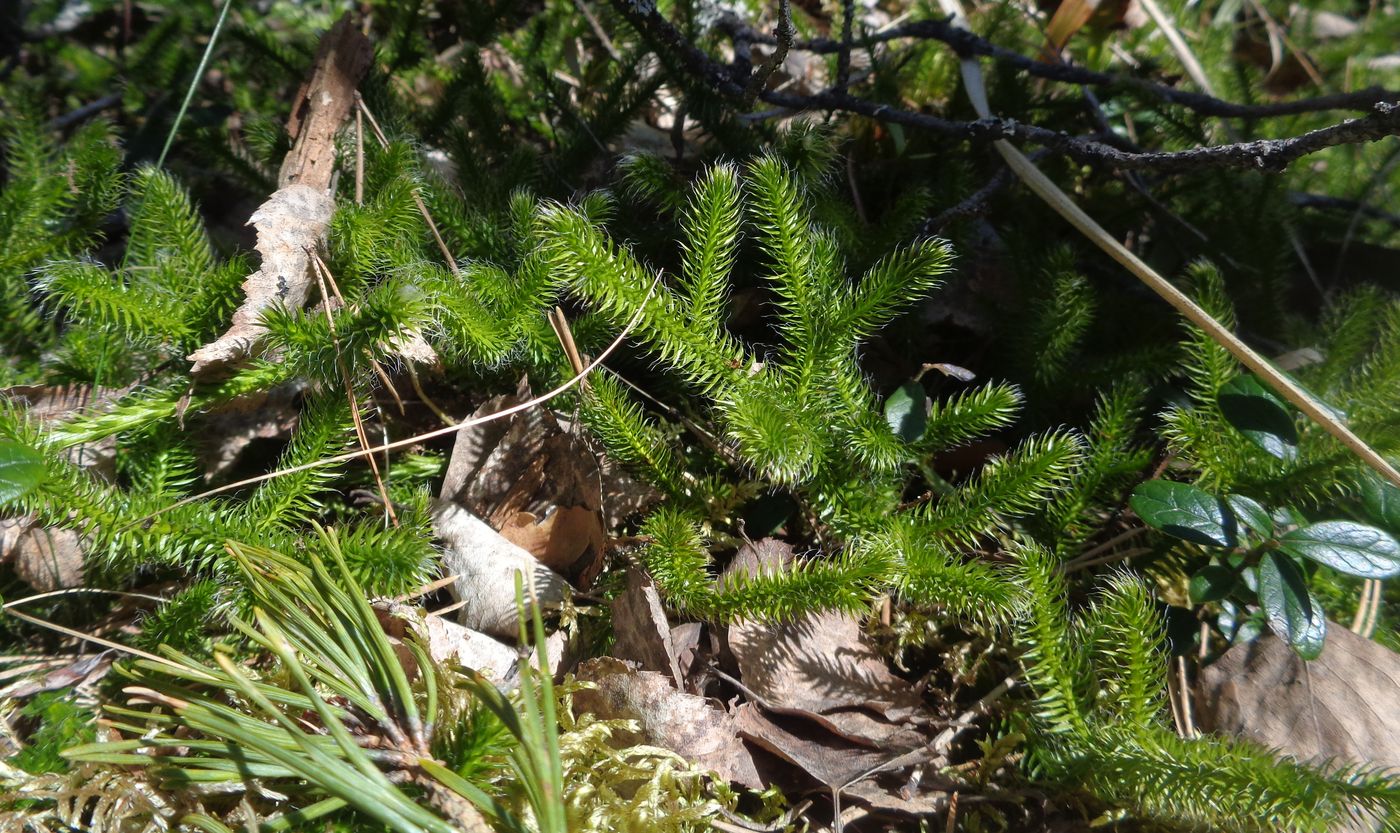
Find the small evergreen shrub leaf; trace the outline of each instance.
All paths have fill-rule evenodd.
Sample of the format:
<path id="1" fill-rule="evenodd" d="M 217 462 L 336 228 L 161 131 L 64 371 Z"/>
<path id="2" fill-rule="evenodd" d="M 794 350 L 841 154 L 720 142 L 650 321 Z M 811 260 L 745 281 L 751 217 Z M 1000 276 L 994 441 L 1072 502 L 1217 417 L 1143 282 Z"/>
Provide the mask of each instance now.
<path id="1" fill-rule="evenodd" d="M 885 418 L 891 429 L 901 438 L 907 442 L 914 442 L 922 436 L 927 426 L 929 410 L 927 397 L 921 384 L 911 381 L 902 385 L 889 395 L 885 403 Z"/>
<path id="2" fill-rule="evenodd" d="M 1270 552 L 1265 554 L 1258 567 L 1258 596 L 1272 630 L 1291 645 L 1301 658 L 1313 659 L 1320 655 L 1324 645 L 1326 626 L 1324 611 L 1308 589 L 1305 576 L 1292 559 L 1282 553 Z"/>
<path id="3" fill-rule="evenodd" d="M 1226 504 L 1217 497 L 1195 486 L 1166 480 L 1153 480 L 1142 484 L 1134 490 L 1130 503 L 1131 507 L 1146 524 L 1175 537 L 1205 546 L 1233 548 L 1237 545 L 1237 530 L 1234 515 Z"/>
<path id="4" fill-rule="evenodd" d="M 1299 437 L 1292 415 L 1278 398 L 1253 376 L 1239 376 L 1223 386 L 1218 393 L 1218 403 L 1221 413 L 1229 423 L 1254 444 L 1272 456 L 1287 461 L 1297 458 Z"/>
<path id="5" fill-rule="evenodd" d="M 1326 521 L 1290 531 L 1279 539 L 1279 548 L 1292 555 L 1311 559 L 1346 574 L 1363 578 L 1382 579 L 1400 575 L 1400 544 L 1387 533 L 1377 528 L 1349 521 Z"/>
<path id="6" fill-rule="evenodd" d="M 1393 533 L 1400 531 L 1400 488 L 1382 480 L 1378 475 L 1368 475 L 1361 483 L 1359 493 L 1362 507 L 1369 520 Z"/>
<path id="7" fill-rule="evenodd" d="M 1274 530 L 1273 519 L 1265 508 L 1260 504 L 1247 496 L 1236 494 L 1226 495 L 1225 501 L 1239 522 L 1265 540 L 1272 537 Z"/>
<path id="8" fill-rule="evenodd" d="M 1202 604 L 1225 599 L 1238 583 L 1239 577 L 1235 571 L 1223 565 L 1211 564 L 1201 569 L 1191 576 L 1188 587 L 1190 600 L 1194 604 Z"/>
<path id="9" fill-rule="evenodd" d="M 0 505 L 14 502 L 35 490 L 47 479 L 47 470 L 43 456 L 37 451 L 16 441 L 0 439 Z"/>

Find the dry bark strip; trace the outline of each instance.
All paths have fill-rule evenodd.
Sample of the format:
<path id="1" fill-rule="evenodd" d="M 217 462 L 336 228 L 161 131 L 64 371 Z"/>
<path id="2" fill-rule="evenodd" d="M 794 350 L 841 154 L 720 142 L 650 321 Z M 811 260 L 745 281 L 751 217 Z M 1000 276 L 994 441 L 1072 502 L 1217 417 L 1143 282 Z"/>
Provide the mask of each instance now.
<path id="1" fill-rule="evenodd" d="M 370 42 L 352 25 L 347 13 L 323 36 L 311 74 L 298 93 L 287 128 L 295 144 L 284 160 L 279 177 L 279 188 L 249 219 L 257 231 L 257 249 L 263 265 L 243 282 L 245 300 L 234 314 L 231 326 L 221 337 L 188 355 L 194 375 L 244 359 L 265 332 L 260 322 L 265 311 L 278 304 L 294 309 L 304 306 L 310 295 L 309 252 L 324 244 L 335 204 L 329 190 L 334 170 L 336 133 L 354 105 L 354 92 L 374 59 Z"/>

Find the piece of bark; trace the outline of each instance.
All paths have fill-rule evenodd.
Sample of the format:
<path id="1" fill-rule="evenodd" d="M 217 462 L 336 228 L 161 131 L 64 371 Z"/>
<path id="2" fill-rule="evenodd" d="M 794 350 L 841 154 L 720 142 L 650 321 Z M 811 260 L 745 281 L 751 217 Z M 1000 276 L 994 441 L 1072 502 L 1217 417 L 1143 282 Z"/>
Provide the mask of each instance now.
<path id="1" fill-rule="evenodd" d="M 442 544 L 444 567 L 447 573 L 459 577 L 448 587 L 453 596 L 464 604 L 458 615 L 458 623 L 494 636 L 513 638 L 518 634 L 519 613 L 515 593 L 515 576 L 524 576 L 526 603 L 532 598 L 545 605 L 562 601 L 570 590 L 563 578 L 536 560 L 531 554 L 507 540 L 470 512 L 455 504 L 440 500 L 433 503 L 432 522 L 435 535 Z"/>
<path id="2" fill-rule="evenodd" d="M 306 304 L 313 281 L 308 277 L 311 260 L 307 252 L 323 245 L 334 209 L 334 202 L 328 193 L 304 184 L 292 184 L 277 191 L 255 211 L 249 221 L 257 230 L 256 248 L 262 260 L 261 268 L 246 279 L 242 287 L 245 299 L 233 315 L 231 327 L 217 339 L 189 354 L 186 358 L 193 363 L 191 374 L 198 374 L 245 358 L 267 330 L 261 323 L 262 315 L 276 304 L 297 310 Z"/>
<path id="3" fill-rule="evenodd" d="M 354 93 L 374 60 L 373 48 L 369 41 L 352 23 L 351 16 L 347 11 L 321 39 L 310 77 L 302 84 L 295 98 L 286 130 L 295 143 L 285 158 L 279 176 L 279 188 L 301 183 L 323 193 L 330 186 L 335 166 L 335 135 L 355 104 Z"/>
<path id="4" fill-rule="evenodd" d="M 593 714 L 602 719 L 626 719 L 638 722 L 640 733 L 633 735 L 619 734 L 614 738 L 619 745 L 650 744 L 668 749 L 725 780 L 756 789 L 762 788 L 763 784 L 750 754 L 738 736 L 734 719 L 702 698 L 677 691 L 668 676 L 660 673 L 634 670 L 621 660 L 602 656 L 584 663 L 577 670 L 577 680 L 593 683 L 595 687 L 577 691 L 573 696 L 575 711 Z"/>
<path id="5" fill-rule="evenodd" d="M 679 690 L 685 690 L 685 680 L 678 661 L 678 654 L 659 594 L 651 578 L 640 568 L 634 565 L 628 567 L 626 588 L 612 602 L 612 618 L 615 637 L 613 655 L 621 659 L 639 662 L 642 670 L 660 672 L 670 676 Z"/>
<path id="6" fill-rule="evenodd" d="M 265 332 L 260 323 L 261 316 L 276 303 L 297 310 L 306 304 L 313 281 L 309 278 L 310 259 L 307 252 L 323 246 L 335 205 L 329 191 L 335 162 L 335 136 L 354 103 L 354 92 L 373 60 L 373 50 L 367 39 L 352 25 L 348 12 L 323 37 L 310 75 L 295 98 L 287 129 L 295 141 L 280 170 L 278 190 L 255 211 L 248 222 L 258 230 L 256 247 L 263 265 L 243 283 L 245 300 L 234 314 L 231 327 L 221 337 L 188 355 L 192 374 L 201 374 L 245 358 Z"/>

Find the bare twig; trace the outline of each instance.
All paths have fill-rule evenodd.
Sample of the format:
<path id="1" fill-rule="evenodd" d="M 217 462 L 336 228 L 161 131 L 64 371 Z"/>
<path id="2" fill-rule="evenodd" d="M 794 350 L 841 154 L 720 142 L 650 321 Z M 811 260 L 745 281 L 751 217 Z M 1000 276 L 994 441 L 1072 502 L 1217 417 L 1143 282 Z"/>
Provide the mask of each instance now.
<path id="1" fill-rule="evenodd" d="M 332 297 L 327 281 L 330 274 L 328 268 L 314 249 L 308 248 L 307 252 L 313 264 L 323 299 L 322 307 L 325 313 L 336 360 L 346 391 L 357 439 L 363 452 L 370 452 L 369 440 L 361 417 L 359 404 L 354 387 L 354 380 L 339 345 L 337 328 L 331 308 Z M 386 516 L 396 528 L 399 524 L 377 462 L 372 453 L 365 453 L 365 460 L 369 465 L 385 509 Z"/>
<path id="2" fill-rule="evenodd" d="M 752 73 L 744 90 L 743 98 L 745 110 L 751 109 L 754 102 L 765 88 L 769 80 L 778 68 L 785 61 L 795 35 L 795 29 L 792 24 L 790 0 L 779 0 L 779 17 L 775 30 L 775 49 L 761 65 Z"/>
<path id="3" fill-rule="evenodd" d="M 869 48 L 881 43 L 904 39 L 933 40 L 945 43 L 962 57 L 986 57 L 1037 77 L 1052 81 L 1111 90 L 1125 90 L 1150 96 L 1166 103 L 1185 107 L 1205 116 L 1225 118 L 1260 119 L 1339 110 L 1368 111 L 1378 103 L 1400 102 L 1400 91 L 1375 86 L 1355 91 L 1266 104 L 1244 104 L 1226 101 L 1206 92 L 1195 92 L 1130 76 L 1095 71 L 1076 65 L 1044 62 L 994 44 L 970 31 L 954 25 L 950 18 L 911 21 L 854 41 L 855 46 Z M 820 54 L 840 54 L 841 40 L 813 39 L 793 42 L 792 49 Z M 731 21 L 728 26 L 730 36 L 748 43 L 773 44 L 773 38 Z"/>
<path id="4" fill-rule="evenodd" d="M 842 0 L 842 23 L 840 48 L 838 54 L 837 70 L 835 84 L 836 91 L 843 93 L 847 91 L 850 79 L 850 70 L 854 20 L 854 14 L 855 0 Z"/>
<path id="5" fill-rule="evenodd" d="M 1115 147 L 1116 138 L 1101 136 L 1088 138 L 988 115 L 974 121 L 957 121 L 864 99 L 833 89 L 809 95 L 759 89 L 755 99 L 796 112 L 817 110 L 838 111 L 925 130 L 980 144 L 1007 141 L 1038 144 L 1081 163 L 1118 169 L 1175 172 L 1228 168 L 1279 171 L 1303 156 L 1334 146 L 1374 141 L 1400 133 L 1400 93 L 1384 90 L 1371 90 L 1369 96 L 1327 97 L 1275 105 L 1268 115 L 1335 109 L 1342 101 L 1348 106 L 1369 106 L 1372 113 L 1286 139 L 1249 141 L 1170 152 L 1132 152 Z M 686 71 L 709 84 L 716 92 L 748 104 L 751 84 L 742 84 L 733 67 L 717 62 L 687 39 L 651 5 L 634 0 L 612 0 L 632 25 L 678 59 Z M 921 21 L 901 27 L 909 37 L 926 29 L 956 47 L 965 59 L 995 49 L 977 37 L 960 41 L 952 35 L 948 21 Z M 1161 95 L 1180 103 L 1189 102 L 1208 115 L 1261 117 L 1251 107 L 1221 102 L 1208 96 L 1164 88 Z M 1123 84 L 1123 79 L 1095 74 L 1101 82 Z M 1076 83 L 1086 83 L 1071 66 Z M 750 41 L 767 41 L 756 34 Z M 1029 64 L 1038 63 L 1016 55 Z"/>

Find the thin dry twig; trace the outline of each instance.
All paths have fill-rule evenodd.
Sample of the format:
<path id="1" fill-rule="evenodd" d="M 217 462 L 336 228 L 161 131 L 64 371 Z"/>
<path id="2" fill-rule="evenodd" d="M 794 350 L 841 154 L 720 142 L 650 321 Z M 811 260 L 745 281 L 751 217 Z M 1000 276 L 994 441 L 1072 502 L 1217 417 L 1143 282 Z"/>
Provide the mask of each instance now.
<path id="1" fill-rule="evenodd" d="M 448 267 L 455 277 L 460 278 L 461 273 L 455 258 L 447 246 L 438 228 L 421 196 L 419 187 L 412 190 L 413 199 L 435 242 L 445 259 Z M 371 129 L 382 148 L 387 148 L 389 143 L 377 120 L 364 102 L 363 98 L 357 90 L 354 95 L 356 107 L 370 123 Z"/>
<path id="2" fill-rule="evenodd" d="M 1359 105 L 1364 101 L 1371 113 L 1286 139 L 1258 140 L 1164 152 L 1128 151 L 1116 146 L 1121 141 L 1115 136 L 1082 137 L 988 114 L 974 121 L 953 120 L 861 98 L 833 89 L 806 95 L 776 90 L 759 90 L 752 100 L 749 95 L 752 78 L 746 84 L 737 72 L 747 64 L 725 65 L 708 56 L 661 15 L 655 5 L 632 0 L 612 0 L 620 12 L 633 26 L 654 41 L 654 48 L 672 53 L 687 72 L 705 82 L 720 94 L 738 100 L 746 111 L 754 99 L 795 112 L 822 110 L 844 112 L 929 131 L 960 140 L 979 143 L 1018 142 L 1038 144 L 1080 163 L 1117 169 L 1177 172 L 1222 168 L 1280 171 L 1299 158 L 1329 147 L 1370 142 L 1400 134 L 1400 93 L 1373 89 L 1368 96 L 1325 97 L 1273 106 L 1267 116 Z M 973 36 L 958 41 L 946 20 L 919 21 L 900 28 L 907 38 L 920 34 L 950 43 L 967 61 L 989 50 L 1004 58 L 1004 52 Z M 1165 88 L 1160 97 L 1191 105 L 1208 115 L 1262 117 L 1248 106 L 1219 101 L 1208 96 Z M 1125 84 L 1124 78 L 1090 74 L 1104 83 Z M 770 42 L 766 37 L 754 33 L 745 43 Z M 1075 83 L 1092 84 L 1071 67 Z M 1038 62 L 1010 53 L 1031 65 Z M 832 51 L 839 50 L 839 43 L 832 42 Z"/>
<path id="3" fill-rule="evenodd" d="M 307 252 L 312 262 L 322 294 L 324 310 L 337 363 L 347 395 L 357 439 L 363 452 L 371 452 L 370 445 L 360 412 L 360 407 L 354 388 L 354 381 L 340 347 L 334 315 L 331 310 L 331 296 L 327 280 L 331 272 L 314 249 L 307 248 Z M 400 526 L 377 462 L 372 453 L 366 453 L 365 460 L 369 465 L 385 509 L 386 516 L 395 527 Z"/>

